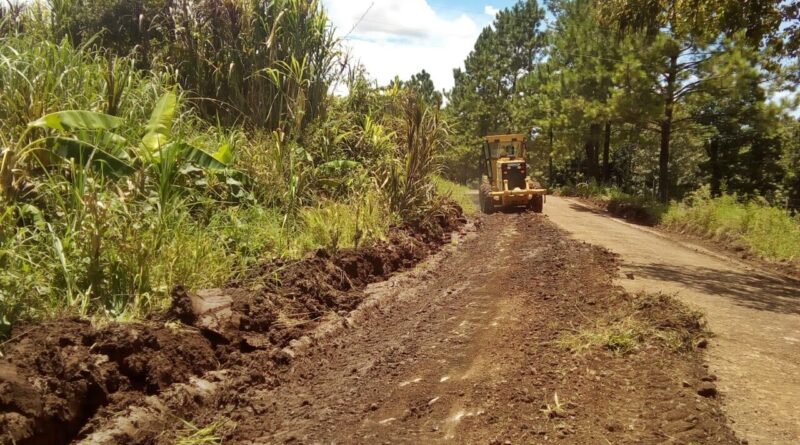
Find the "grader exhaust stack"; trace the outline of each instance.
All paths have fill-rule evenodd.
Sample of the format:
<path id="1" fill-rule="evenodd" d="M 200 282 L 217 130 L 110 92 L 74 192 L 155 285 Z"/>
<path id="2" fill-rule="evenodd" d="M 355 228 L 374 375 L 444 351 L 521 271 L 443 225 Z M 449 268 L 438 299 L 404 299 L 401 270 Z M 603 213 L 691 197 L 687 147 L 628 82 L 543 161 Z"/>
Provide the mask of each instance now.
<path id="1" fill-rule="evenodd" d="M 493 213 L 497 209 L 505 209 L 515 207 L 525 207 L 537 213 L 542 213 L 547 190 L 527 176 L 526 152 L 527 148 L 527 138 L 521 134 L 510 134 L 506 135 L 494 135 L 485 137 L 483 145 L 484 173 L 480 189 L 480 205 L 483 212 L 487 214 Z"/>

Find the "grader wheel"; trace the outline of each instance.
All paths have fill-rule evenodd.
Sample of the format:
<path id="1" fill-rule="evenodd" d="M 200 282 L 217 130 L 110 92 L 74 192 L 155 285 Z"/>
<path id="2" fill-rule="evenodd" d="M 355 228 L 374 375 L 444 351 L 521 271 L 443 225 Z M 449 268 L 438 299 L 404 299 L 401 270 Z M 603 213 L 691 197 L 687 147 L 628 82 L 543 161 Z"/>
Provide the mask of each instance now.
<path id="1" fill-rule="evenodd" d="M 530 209 L 535 213 L 543 213 L 544 197 L 541 195 L 535 195 L 531 200 L 530 205 Z"/>

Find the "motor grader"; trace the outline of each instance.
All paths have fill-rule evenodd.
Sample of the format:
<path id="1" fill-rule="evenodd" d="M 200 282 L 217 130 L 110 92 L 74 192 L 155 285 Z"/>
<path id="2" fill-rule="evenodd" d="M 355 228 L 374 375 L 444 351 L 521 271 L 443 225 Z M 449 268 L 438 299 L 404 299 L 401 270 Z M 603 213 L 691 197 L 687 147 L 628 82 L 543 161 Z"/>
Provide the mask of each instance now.
<path id="1" fill-rule="evenodd" d="M 547 190 L 527 176 L 526 152 L 528 139 L 523 134 L 507 134 L 505 135 L 492 135 L 484 138 L 483 146 L 484 174 L 482 178 L 479 194 L 481 210 L 487 214 L 493 213 L 496 209 L 527 208 L 537 213 L 542 213 Z"/>

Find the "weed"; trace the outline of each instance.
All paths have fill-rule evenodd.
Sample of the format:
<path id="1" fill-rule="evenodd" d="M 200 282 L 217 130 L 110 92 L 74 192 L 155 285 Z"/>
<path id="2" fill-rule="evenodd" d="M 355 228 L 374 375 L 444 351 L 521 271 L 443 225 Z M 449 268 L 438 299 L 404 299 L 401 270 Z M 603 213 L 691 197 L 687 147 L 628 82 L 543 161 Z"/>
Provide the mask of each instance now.
<path id="1" fill-rule="evenodd" d="M 640 293 L 634 296 L 625 295 L 625 299 L 618 309 L 596 320 L 592 326 L 586 326 L 562 336 L 557 343 L 560 347 L 576 353 L 580 353 L 596 348 L 603 348 L 621 356 L 633 353 L 648 345 L 661 346 L 678 353 L 694 351 L 696 342 L 700 337 L 708 336 L 702 314 L 689 308 L 673 297 L 663 294 Z"/>
<path id="2" fill-rule="evenodd" d="M 566 409 L 565 405 L 561 403 L 557 393 L 554 393 L 553 398 L 553 404 L 547 403 L 545 405 L 541 410 L 545 415 L 548 418 L 552 419 L 557 418 L 561 418 L 565 417 L 566 413 Z"/>
<path id="3" fill-rule="evenodd" d="M 562 337 L 557 344 L 573 352 L 579 353 L 595 347 L 602 347 L 618 355 L 625 355 L 636 350 L 642 342 L 643 336 L 643 326 L 631 318 L 627 318 L 621 321 L 611 322 L 602 321 L 591 327 L 582 328 L 576 332 Z"/>
<path id="4" fill-rule="evenodd" d="M 218 421 L 202 428 L 195 425 L 188 421 L 181 419 L 184 427 L 178 434 L 178 438 L 175 442 L 176 445 L 220 445 L 222 442 L 222 438 L 217 435 L 217 431 L 224 425 L 224 422 Z"/>

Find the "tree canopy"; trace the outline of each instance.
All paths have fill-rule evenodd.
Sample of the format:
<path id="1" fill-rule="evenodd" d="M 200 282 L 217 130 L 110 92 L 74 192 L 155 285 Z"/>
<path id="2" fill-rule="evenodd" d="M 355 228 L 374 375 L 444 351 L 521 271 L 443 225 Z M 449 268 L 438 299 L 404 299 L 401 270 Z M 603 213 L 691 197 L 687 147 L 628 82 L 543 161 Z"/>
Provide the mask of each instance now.
<path id="1" fill-rule="evenodd" d="M 533 0 L 523 0 L 499 13 L 493 25 L 484 29 L 461 69 L 454 70 L 454 84 L 446 111 L 457 131 L 451 136 L 453 148 L 448 158 L 448 173 L 461 180 L 476 176 L 477 137 L 498 132 L 530 133 L 534 139 L 530 162 L 552 184 L 592 181 L 616 185 L 630 192 L 652 195 L 663 201 L 679 198 L 705 184 L 716 194 L 727 192 L 758 196 L 799 207 L 796 165 L 798 145 L 797 109 L 790 93 L 797 88 L 799 2 L 716 0 L 548 0 L 544 6 Z"/>

